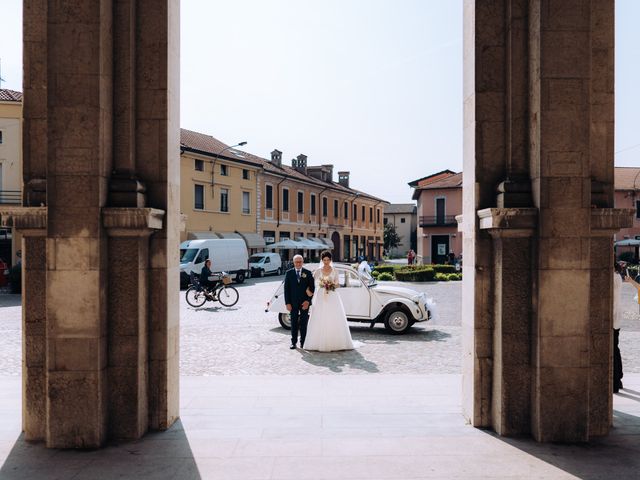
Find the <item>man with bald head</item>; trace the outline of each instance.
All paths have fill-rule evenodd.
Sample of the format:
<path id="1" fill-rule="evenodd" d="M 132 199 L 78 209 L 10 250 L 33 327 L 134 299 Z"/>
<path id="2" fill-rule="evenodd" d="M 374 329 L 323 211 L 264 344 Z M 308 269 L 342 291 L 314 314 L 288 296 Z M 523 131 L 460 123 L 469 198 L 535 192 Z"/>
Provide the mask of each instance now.
<path id="1" fill-rule="evenodd" d="M 294 349 L 297 347 L 298 333 L 300 333 L 300 339 L 301 347 L 304 347 L 304 343 L 309 319 L 309 309 L 315 288 L 313 276 L 311 272 L 303 267 L 303 257 L 300 255 L 295 255 L 293 259 L 294 267 L 285 273 L 284 287 L 285 303 L 291 317 L 291 344 L 290 349 Z"/>

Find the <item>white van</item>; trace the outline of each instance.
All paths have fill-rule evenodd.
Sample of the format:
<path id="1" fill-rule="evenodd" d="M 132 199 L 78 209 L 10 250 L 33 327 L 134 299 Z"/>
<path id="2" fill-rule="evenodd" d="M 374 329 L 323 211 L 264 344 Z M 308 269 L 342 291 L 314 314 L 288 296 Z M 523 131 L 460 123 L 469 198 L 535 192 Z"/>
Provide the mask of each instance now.
<path id="1" fill-rule="evenodd" d="M 199 275 L 206 259 L 211 259 L 211 272 L 227 272 L 238 283 L 243 283 L 248 274 L 248 255 L 245 242 L 241 239 L 204 239 L 200 240 L 188 240 L 181 243 L 180 248 L 180 283 L 182 288 L 190 283 L 190 272 Z"/>
<path id="2" fill-rule="evenodd" d="M 256 276 L 263 277 L 264 275 L 273 274 L 281 275 L 283 271 L 282 268 L 282 261 L 280 255 L 277 253 L 262 252 L 252 255 L 249 259 L 249 266 L 252 276 Z"/>

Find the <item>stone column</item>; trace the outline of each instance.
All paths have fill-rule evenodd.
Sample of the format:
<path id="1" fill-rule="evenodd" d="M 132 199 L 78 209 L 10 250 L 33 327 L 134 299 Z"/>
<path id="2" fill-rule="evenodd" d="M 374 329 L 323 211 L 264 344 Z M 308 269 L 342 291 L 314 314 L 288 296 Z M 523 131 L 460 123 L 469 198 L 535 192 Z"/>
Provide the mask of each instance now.
<path id="1" fill-rule="evenodd" d="M 465 97 L 463 230 L 465 255 L 463 295 L 463 408 L 473 425 L 491 427 L 504 436 L 531 433 L 540 441 L 585 441 L 608 432 L 611 415 L 611 332 L 612 236 L 616 229 L 631 223 L 631 211 L 613 209 L 613 1 L 591 2 L 587 0 L 469 0 L 465 2 Z"/>
<path id="2" fill-rule="evenodd" d="M 24 189 L 23 207 L 0 211 L 0 220 L 25 231 L 24 320 L 24 427 L 29 440 L 46 440 L 48 447 L 73 448 L 98 448 L 109 438 L 139 438 L 149 427 L 168 428 L 178 417 L 178 297 L 179 160 L 178 68 L 179 0 L 156 2 L 149 0 L 76 0 L 65 2 L 34 1 L 24 5 L 25 78 Z M 150 240 L 149 235 L 158 229 L 158 238 Z M 147 272 L 155 287 L 149 290 Z"/>

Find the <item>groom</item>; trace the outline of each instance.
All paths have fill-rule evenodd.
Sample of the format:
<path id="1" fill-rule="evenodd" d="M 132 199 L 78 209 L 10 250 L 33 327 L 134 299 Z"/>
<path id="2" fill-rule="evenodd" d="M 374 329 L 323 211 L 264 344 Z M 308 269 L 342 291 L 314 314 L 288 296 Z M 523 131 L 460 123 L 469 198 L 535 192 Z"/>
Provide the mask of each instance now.
<path id="1" fill-rule="evenodd" d="M 290 349 L 295 349 L 298 338 L 298 330 L 300 330 L 300 335 L 301 347 L 304 347 L 304 343 L 309 319 L 309 309 L 311 302 L 311 298 L 307 293 L 307 289 L 313 294 L 315 288 L 313 276 L 311 272 L 303 267 L 303 257 L 300 255 L 295 255 L 293 259 L 294 268 L 286 272 L 284 283 L 284 293 L 286 306 L 291 315 L 291 333 L 292 337 Z"/>

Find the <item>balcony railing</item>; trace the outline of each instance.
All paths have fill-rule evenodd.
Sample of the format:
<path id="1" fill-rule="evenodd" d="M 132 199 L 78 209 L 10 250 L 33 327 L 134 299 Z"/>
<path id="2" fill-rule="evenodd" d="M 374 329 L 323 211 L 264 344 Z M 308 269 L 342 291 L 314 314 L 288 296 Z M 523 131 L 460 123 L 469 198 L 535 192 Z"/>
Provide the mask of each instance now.
<path id="1" fill-rule="evenodd" d="M 445 226 L 456 226 L 457 224 L 455 216 L 451 215 L 452 216 L 419 216 L 419 226 L 422 227 Z"/>
<path id="2" fill-rule="evenodd" d="M 20 205 L 22 201 L 21 196 L 21 191 L 5 190 L 0 190 L 0 204 L 9 204 Z"/>

